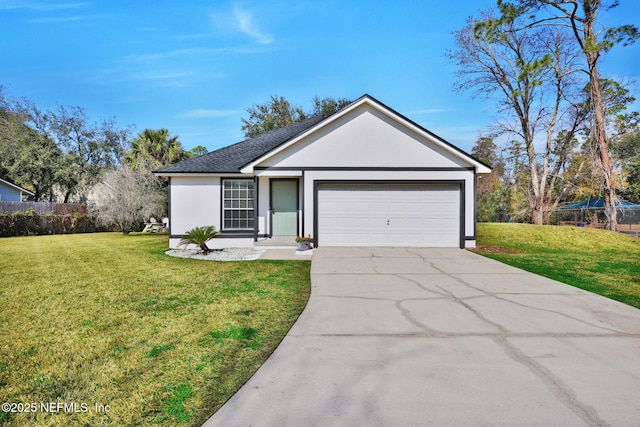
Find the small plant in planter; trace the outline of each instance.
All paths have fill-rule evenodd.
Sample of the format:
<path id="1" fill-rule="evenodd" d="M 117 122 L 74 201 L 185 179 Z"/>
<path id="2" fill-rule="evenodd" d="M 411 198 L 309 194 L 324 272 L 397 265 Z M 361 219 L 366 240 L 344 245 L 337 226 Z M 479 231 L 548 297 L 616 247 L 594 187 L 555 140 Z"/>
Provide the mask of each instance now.
<path id="1" fill-rule="evenodd" d="M 299 237 L 296 237 L 297 246 L 297 250 L 302 251 L 304 251 L 312 249 L 313 238 L 309 236 L 306 237 L 302 236 L 297 236 Z"/>
<path id="2" fill-rule="evenodd" d="M 213 226 L 203 226 L 201 227 L 196 227 L 186 232 L 182 237 L 180 241 L 180 245 L 185 245 L 194 244 L 199 246 L 205 255 L 213 251 L 207 246 L 206 242 L 211 239 L 215 237 L 218 233 Z"/>

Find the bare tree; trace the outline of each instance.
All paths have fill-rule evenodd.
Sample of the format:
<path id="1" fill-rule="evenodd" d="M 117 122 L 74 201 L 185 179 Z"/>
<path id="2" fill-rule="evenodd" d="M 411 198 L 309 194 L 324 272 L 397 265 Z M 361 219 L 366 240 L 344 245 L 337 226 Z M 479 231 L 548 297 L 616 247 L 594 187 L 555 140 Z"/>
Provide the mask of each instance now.
<path id="1" fill-rule="evenodd" d="M 497 133 L 521 139 L 527 156 L 529 177 L 528 196 L 531 221 L 535 224 L 542 224 L 550 209 L 554 195 L 555 180 L 561 170 L 572 147 L 567 142 L 573 140 L 579 121 L 583 119 L 573 88 L 575 84 L 572 71 L 576 53 L 561 32 L 547 29 L 527 32 L 512 31 L 518 21 L 498 21 L 487 11 L 480 20 L 470 19 L 465 28 L 455 33 L 457 49 L 449 53 L 449 59 L 458 66 L 458 90 L 473 90 L 474 95 L 495 101 L 502 119 L 496 126 Z M 564 140 L 557 139 L 559 132 L 564 129 L 568 137 Z"/>
<path id="2" fill-rule="evenodd" d="M 615 0 L 606 5 L 599 0 L 519 0 L 513 3 L 508 1 L 497 0 L 502 13 L 501 22 L 513 22 L 518 19 L 523 19 L 523 24 L 512 28 L 517 31 L 528 31 L 539 28 L 566 28 L 573 37 L 584 56 L 586 68 L 582 70 L 588 75 L 589 81 L 590 103 L 589 108 L 592 124 L 590 128 L 596 151 L 596 158 L 604 180 L 605 213 L 608 220 L 608 229 L 617 230 L 617 213 L 615 207 L 616 182 L 611 160 L 607 136 L 606 113 L 601 86 L 599 67 L 603 54 L 619 43 L 626 45 L 633 43 L 639 36 L 638 30 L 635 26 L 627 25 L 611 28 L 603 28 L 599 16 L 599 11 L 618 7 L 619 1 Z"/>
<path id="3" fill-rule="evenodd" d="M 133 231 L 147 219 L 154 215 L 164 215 L 166 207 L 166 196 L 161 187 L 161 182 L 149 171 L 140 168 L 136 169 L 125 166 L 119 169 L 106 172 L 101 182 L 94 187 L 94 191 L 96 203 L 96 213 L 99 221 L 105 226 L 114 226 L 125 234 Z"/>

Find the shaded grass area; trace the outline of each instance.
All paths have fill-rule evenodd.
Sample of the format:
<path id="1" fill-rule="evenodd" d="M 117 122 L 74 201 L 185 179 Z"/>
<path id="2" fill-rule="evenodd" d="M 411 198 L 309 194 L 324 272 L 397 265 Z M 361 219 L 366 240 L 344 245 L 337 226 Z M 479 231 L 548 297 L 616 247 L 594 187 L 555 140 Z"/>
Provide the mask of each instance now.
<path id="1" fill-rule="evenodd" d="M 118 426 L 157 425 L 200 425 L 240 387 L 273 351 L 304 308 L 310 292 L 310 261 L 213 262 L 166 257 L 167 237 L 159 235 L 129 235 L 106 233 L 96 234 L 3 238 L 0 245 L 0 402 L 33 403 L 59 402 L 76 404 L 77 410 L 67 407 L 55 412 L 39 410 L 30 413 L 0 412 L 0 426 L 38 425 L 57 426 L 111 425 Z"/>
<path id="2" fill-rule="evenodd" d="M 537 226 L 526 224 L 504 224 L 484 223 L 478 225 L 478 248 L 474 251 L 513 266 L 593 292 L 635 307 L 640 308 L 640 239 L 618 233 L 597 229 L 563 226 Z"/>

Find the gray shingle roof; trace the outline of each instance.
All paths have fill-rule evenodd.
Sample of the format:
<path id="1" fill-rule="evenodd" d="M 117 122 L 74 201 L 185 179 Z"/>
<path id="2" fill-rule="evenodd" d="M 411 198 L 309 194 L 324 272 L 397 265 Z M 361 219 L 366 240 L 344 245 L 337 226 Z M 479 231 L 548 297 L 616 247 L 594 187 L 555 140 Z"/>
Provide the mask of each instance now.
<path id="1" fill-rule="evenodd" d="M 304 132 L 322 121 L 325 117 L 314 116 L 283 128 L 277 129 L 269 132 L 205 154 L 153 171 L 160 174 L 167 173 L 239 173 L 242 167 Z"/>

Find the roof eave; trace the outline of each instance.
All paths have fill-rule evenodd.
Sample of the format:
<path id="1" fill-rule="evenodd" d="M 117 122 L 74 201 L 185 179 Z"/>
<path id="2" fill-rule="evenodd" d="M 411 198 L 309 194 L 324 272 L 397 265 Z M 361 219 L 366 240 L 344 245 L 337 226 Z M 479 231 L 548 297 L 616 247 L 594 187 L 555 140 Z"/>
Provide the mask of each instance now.
<path id="1" fill-rule="evenodd" d="M 23 193 L 25 193 L 32 196 L 35 196 L 35 193 L 34 193 L 19 186 L 13 183 L 0 178 L 0 181 L 14 188 Z"/>
<path id="2" fill-rule="evenodd" d="M 205 172 L 199 171 L 184 171 L 162 172 L 157 172 L 157 171 L 152 173 L 156 176 L 169 177 L 176 177 L 199 176 L 243 176 L 248 174 L 243 173 L 239 171 L 209 171 Z"/>

